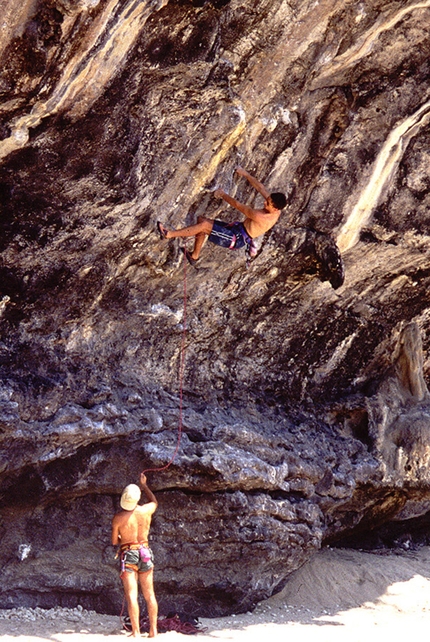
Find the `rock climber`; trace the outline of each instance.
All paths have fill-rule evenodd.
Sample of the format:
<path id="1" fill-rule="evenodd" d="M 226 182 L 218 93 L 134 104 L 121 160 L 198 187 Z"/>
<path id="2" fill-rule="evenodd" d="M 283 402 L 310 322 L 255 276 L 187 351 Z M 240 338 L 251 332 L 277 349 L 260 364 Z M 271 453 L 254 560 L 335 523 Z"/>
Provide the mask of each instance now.
<path id="1" fill-rule="evenodd" d="M 280 192 L 269 193 L 262 183 L 248 173 L 245 169 L 239 167 L 235 170 L 239 175 L 245 177 L 252 186 L 265 198 L 263 209 L 255 209 L 247 205 L 243 204 L 220 189 L 214 192 L 215 198 L 221 198 L 238 210 L 245 216 L 245 221 L 241 222 L 228 223 L 199 216 L 197 224 L 177 230 L 169 230 L 163 226 L 161 222 L 157 221 L 157 228 L 161 239 L 170 239 L 195 236 L 194 248 L 190 253 L 185 247 L 182 250 L 189 263 L 194 266 L 199 258 L 203 245 L 207 239 L 214 244 L 231 249 L 239 249 L 245 246 L 249 257 L 255 256 L 257 250 L 253 240 L 271 229 L 279 219 L 281 211 L 287 204 L 287 199 L 284 193 Z"/>
<path id="2" fill-rule="evenodd" d="M 153 585 L 153 572 L 154 566 L 153 555 L 148 543 L 148 537 L 152 517 L 158 505 L 156 498 L 147 485 L 146 476 L 141 472 L 140 479 L 140 487 L 134 484 L 127 485 L 122 493 L 120 503 L 122 510 L 113 516 L 112 525 L 112 545 L 120 547 L 119 552 L 121 564 L 121 575 L 132 629 L 131 637 L 140 637 L 140 628 L 138 595 L 139 583 L 147 606 L 149 622 L 149 637 L 155 637 L 157 633 L 158 606 Z M 141 488 L 148 501 L 142 505 L 138 503 L 141 498 Z"/>

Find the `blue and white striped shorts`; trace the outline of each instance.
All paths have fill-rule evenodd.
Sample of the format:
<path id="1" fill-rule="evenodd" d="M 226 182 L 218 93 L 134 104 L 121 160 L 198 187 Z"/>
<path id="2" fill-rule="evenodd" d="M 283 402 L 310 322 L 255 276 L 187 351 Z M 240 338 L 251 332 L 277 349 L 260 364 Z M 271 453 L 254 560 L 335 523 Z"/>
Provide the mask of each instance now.
<path id="1" fill-rule="evenodd" d="M 212 231 L 208 238 L 209 241 L 219 246 L 231 249 L 239 249 L 245 246 L 247 234 L 242 222 L 226 223 L 219 220 L 214 220 Z"/>

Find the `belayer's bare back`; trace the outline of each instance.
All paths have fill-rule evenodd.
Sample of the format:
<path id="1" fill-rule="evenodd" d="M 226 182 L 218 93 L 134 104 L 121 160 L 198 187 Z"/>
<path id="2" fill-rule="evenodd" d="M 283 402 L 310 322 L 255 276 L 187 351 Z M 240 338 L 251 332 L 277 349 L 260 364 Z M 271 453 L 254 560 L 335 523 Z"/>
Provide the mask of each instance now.
<path id="1" fill-rule="evenodd" d="M 138 506 L 132 511 L 122 511 L 115 516 L 116 523 L 118 530 L 121 545 L 129 543 L 147 543 L 150 526 L 151 525 L 152 513 L 147 510 L 145 506 Z"/>

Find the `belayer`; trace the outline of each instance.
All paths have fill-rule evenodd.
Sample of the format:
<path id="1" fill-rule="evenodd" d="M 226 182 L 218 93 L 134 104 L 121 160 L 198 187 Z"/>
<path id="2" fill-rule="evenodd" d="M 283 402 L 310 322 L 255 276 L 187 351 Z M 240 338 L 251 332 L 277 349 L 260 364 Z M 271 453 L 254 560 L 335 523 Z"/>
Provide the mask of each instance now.
<path id="1" fill-rule="evenodd" d="M 278 220 L 282 209 L 287 205 L 287 199 L 284 193 L 280 192 L 269 193 L 262 183 L 252 176 L 244 169 L 240 167 L 235 170 L 240 176 L 244 176 L 255 189 L 265 198 L 263 209 L 255 209 L 240 202 L 218 188 L 214 193 L 214 197 L 224 199 L 227 203 L 241 212 L 246 217 L 243 222 L 238 221 L 230 223 L 199 216 L 197 224 L 177 230 L 169 230 L 163 226 L 161 222 L 157 221 L 157 228 L 161 239 L 185 238 L 195 236 L 193 252 L 189 252 L 186 248 L 182 250 L 189 263 L 194 266 L 199 258 L 203 246 L 207 238 L 211 242 L 217 245 L 231 249 L 240 249 L 244 247 L 250 257 L 255 256 L 257 250 L 253 240 L 272 228 Z"/>
<path id="2" fill-rule="evenodd" d="M 139 584 L 142 591 L 147 607 L 149 619 L 149 637 L 155 637 L 157 633 L 158 606 L 153 587 L 153 576 L 154 564 L 153 555 L 148 543 L 148 538 L 152 517 L 158 506 L 157 500 L 148 486 L 145 474 L 141 472 L 140 479 L 140 487 L 134 484 L 129 484 L 123 491 L 120 502 L 122 510 L 114 515 L 112 522 L 112 545 L 120 547 L 121 576 L 132 629 L 131 637 L 140 637 L 140 624 L 138 594 Z M 145 496 L 146 502 L 140 506 L 141 489 Z"/>

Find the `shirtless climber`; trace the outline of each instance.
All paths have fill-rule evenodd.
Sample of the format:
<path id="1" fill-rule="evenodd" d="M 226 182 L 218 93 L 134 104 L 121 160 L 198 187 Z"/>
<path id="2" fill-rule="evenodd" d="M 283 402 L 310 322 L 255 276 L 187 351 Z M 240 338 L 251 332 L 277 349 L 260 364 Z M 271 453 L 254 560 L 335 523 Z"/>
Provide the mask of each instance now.
<path id="1" fill-rule="evenodd" d="M 183 251 L 189 263 L 195 266 L 206 239 L 217 245 L 231 249 L 239 249 L 245 246 L 250 257 L 255 256 L 256 250 L 254 239 L 271 229 L 279 219 L 281 212 L 287 202 L 286 196 L 280 192 L 269 193 L 267 189 L 244 169 L 240 167 L 236 170 L 240 176 L 244 176 L 249 182 L 265 199 L 264 207 L 260 209 L 255 209 L 243 204 L 218 188 L 214 193 L 214 197 L 224 199 L 228 204 L 236 208 L 246 217 L 244 222 L 226 223 L 222 221 L 199 216 L 197 224 L 177 230 L 168 230 L 161 223 L 157 222 L 158 231 L 161 239 L 170 239 L 180 237 L 188 237 L 195 236 L 194 248 L 190 254 L 185 247 Z"/>
<path id="2" fill-rule="evenodd" d="M 142 473 L 140 477 L 140 485 L 148 502 L 140 506 L 138 503 L 141 497 L 141 491 L 137 485 L 133 484 L 128 485 L 123 491 L 120 502 L 122 510 L 113 517 L 112 524 L 112 546 L 120 545 L 121 574 L 132 630 L 131 637 L 140 637 L 140 630 L 138 596 L 138 590 L 139 582 L 147 606 L 149 621 L 149 637 L 155 637 L 157 633 L 157 625 L 158 607 L 153 586 L 153 554 L 148 545 L 148 536 L 152 517 L 158 505 L 156 498 L 146 484 L 146 476 Z"/>

